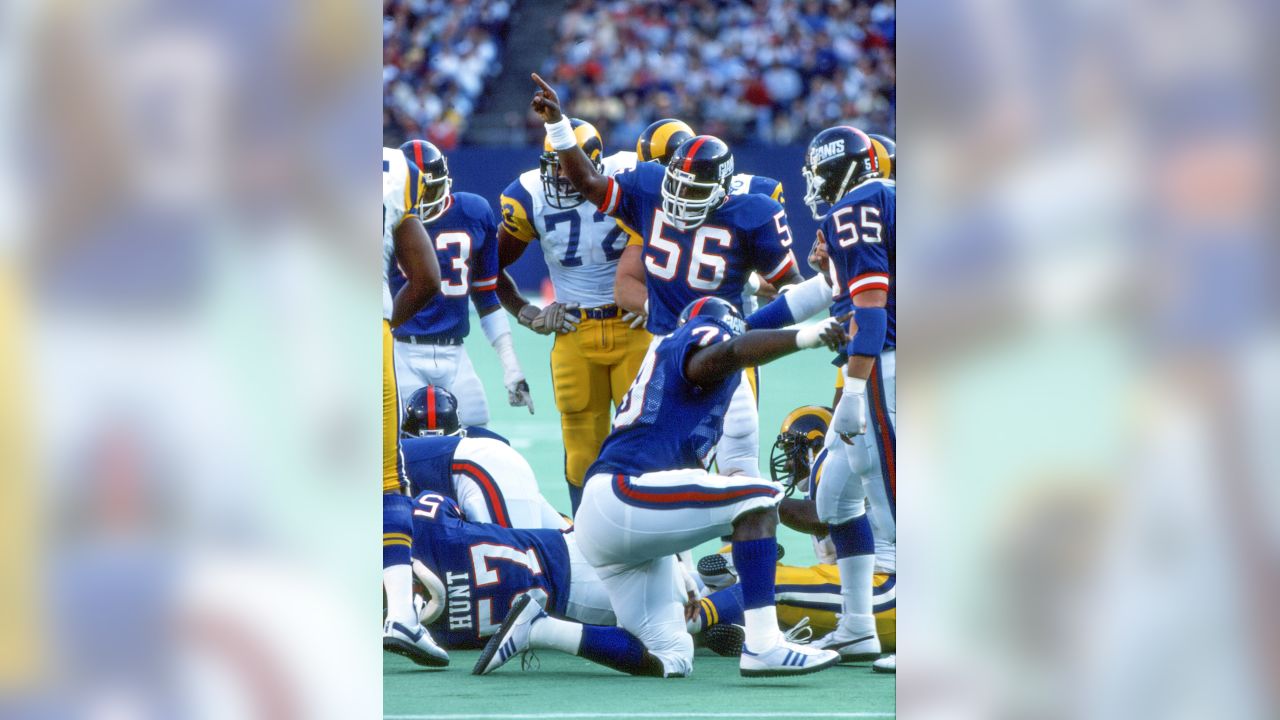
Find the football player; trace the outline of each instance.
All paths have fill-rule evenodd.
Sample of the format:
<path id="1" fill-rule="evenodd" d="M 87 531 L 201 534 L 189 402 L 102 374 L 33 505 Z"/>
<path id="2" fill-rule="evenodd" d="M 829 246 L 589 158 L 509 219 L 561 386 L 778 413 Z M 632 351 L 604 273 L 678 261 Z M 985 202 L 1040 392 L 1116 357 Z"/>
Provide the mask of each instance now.
<path id="1" fill-rule="evenodd" d="M 818 520 L 812 499 L 797 500 L 788 498 L 780 507 L 782 523 L 813 536 L 820 564 L 808 567 L 778 565 L 776 596 L 779 620 L 785 627 L 794 628 L 806 623 L 814 635 L 821 637 L 835 630 L 844 607 L 835 552 L 828 537 L 826 525 Z M 801 406 L 786 417 L 773 447 L 770 460 L 771 477 L 786 488 L 788 496 L 798 489 L 810 498 L 815 485 L 822 483 L 824 464 L 828 457 L 823 448 L 831 418 L 831 410 L 818 406 Z M 699 561 L 698 570 L 704 583 L 718 590 L 700 601 L 699 615 L 690 621 L 690 632 L 698 632 L 719 623 L 741 624 L 740 593 L 730 587 L 735 582 L 731 560 L 722 549 L 720 554 L 706 556 Z M 896 579 L 893 573 L 877 572 L 873 578 L 871 603 L 882 650 L 894 650 L 896 631 Z M 713 635 L 719 641 L 708 645 L 722 654 L 736 654 L 733 632 Z M 869 653 L 855 659 L 876 659 L 875 654 Z"/>
<path id="2" fill-rule="evenodd" d="M 666 167 L 675 151 L 679 146 L 696 135 L 689 125 L 681 120 L 668 118 L 659 120 L 649 125 L 637 140 L 636 156 L 639 161 L 652 161 Z M 785 204 L 782 184 L 777 180 L 769 177 L 736 172 L 731 178 L 729 195 L 752 194 L 762 194 L 774 199 L 780 204 Z"/>
<path id="3" fill-rule="evenodd" d="M 619 275 L 615 296 L 625 308 L 647 313 L 646 328 L 657 337 L 674 332 L 682 309 L 697 298 L 712 296 L 724 299 L 741 312 L 743 289 L 752 270 L 758 270 L 765 280 L 778 286 L 801 280 L 791 248 L 791 232 L 782 206 L 773 199 L 756 194 L 729 195 L 734 168 L 732 153 L 722 141 L 710 136 L 696 136 L 678 147 L 665 168 L 657 163 L 638 163 L 634 169 L 609 177 L 599 172 L 577 145 L 570 121 L 562 116 L 555 93 L 536 73 L 532 76 L 541 89 L 536 92 L 531 106 L 546 123 L 550 145 L 557 151 L 564 173 L 576 189 L 607 214 L 614 216 L 633 239 L 643 238 L 646 277 L 644 302 L 637 307 Z M 717 449 L 716 463 L 720 472 L 758 477 L 758 419 L 753 391 L 755 372 L 745 373 L 748 382 L 740 384 L 724 425 L 724 439 Z"/>
<path id="4" fill-rule="evenodd" d="M 667 166 L 671 157 L 679 146 L 696 135 L 689 125 L 681 120 L 668 118 L 656 121 L 647 127 L 637 140 L 637 156 L 640 161 L 652 161 Z M 623 253 L 619 267 L 619 275 L 628 277 L 624 291 L 635 295 L 634 306 L 643 308 L 644 298 L 639 295 L 644 292 L 645 272 L 642 257 L 642 242 L 638 239 Z M 770 177 L 736 172 L 729 183 L 729 195 L 752 194 L 766 195 L 785 206 L 782 183 Z M 748 314 L 758 309 L 758 296 L 762 293 L 770 296 L 776 292 L 772 286 L 764 282 L 757 272 L 751 272 L 743 297 L 743 313 Z M 643 313 L 628 312 L 634 322 L 643 322 Z"/>
<path id="5" fill-rule="evenodd" d="M 426 189 L 419 172 L 398 150 L 383 148 L 384 235 L 382 348 L 383 352 L 383 460 L 384 588 L 387 596 L 388 614 L 384 625 L 383 646 L 386 651 L 403 655 L 419 665 L 444 666 L 448 664 L 448 656 L 421 626 L 413 609 L 411 561 L 411 498 L 407 495 L 399 444 L 399 403 L 393 355 L 392 327 L 401 324 L 425 306 L 440 290 L 439 267 L 423 225 L 414 213 Z M 396 264 L 400 266 L 406 281 L 393 295 L 389 282 L 390 268 Z"/>
<path id="6" fill-rule="evenodd" d="M 881 154 L 882 159 L 887 157 L 888 163 L 881 163 L 881 177 L 887 180 L 896 181 L 896 141 L 882 134 L 869 134 L 868 137 L 877 145 L 876 149 L 878 154 Z"/>
<path id="7" fill-rule="evenodd" d="M 613 218 L 604 214 L 567 181 L 556 152 L 546 143 L 539 169 L 524 172 L 504 190 L 500 201 L 503 217 L 498 233 L 498 264 L 503 269 L 519 259 L 533 240 L 539 241 L 557 300 L 541 310 L 522 297 L 504 271 L 500 275 L 498 292 L 504 306 L 524 325 L 541 334 L 556 334 L 551 356 L 553 390 L 560 413 L 565 454 L 565 475 L 573 508 L 578 508 L 584 474 L 608 433 L 611 414 L 635 376 L 652 337 L 646 331 L 623 322 L 613 296 L 616 267 L 627 237 Z M 575 141 L 597 172 L 607 175 L 635 166 L 635 155 L 625 151 L 606 156 L 598 131 L 588 122 L 570 118 Z"/>
<path id="8" fill-rule="evenodd" d="M 686 676 L 692 669 L 693 645 L 686 628 L 685 607 L 670 588 L 680 581 L 680 564 L 674 556 L 712 538 L 732 535 L 732 553 L 743 590 L 745 645 L 739 672 L 747 677 L 804 674 L 834 666 L 840 654 L 786 642 L 779 633 L 773 597 L 779 486 L 761 479 L 713 475 L 704 468 L 720 437 L 726 412 L 745 367 L 761 365 L 801 349 L 844 340 L 843 328 L 836 319 L 797 330 L 747 330 L 739 310 L 727 300 L 707 296 L 692 301 L 679 315 L 675 332 L 653 343 L 613 422 L 613 430 L 589 471 L 575 527 L 583 554 L 604 582 L 620 626 L 634 635 L 644 649 L 660 661 L 662 676 Z M 476 671 L 486 674 L 529 647 L 531 630 L 550 620 L 536 601 L 517 605 L 487 646 Z M 635 645 L 618 652 L 635 652 Z"/>
<path id="9" fill-rule="evenodd" d="M 457 398 L 443 388 L 429 385 L 416 391 L 406 404 L 401 445 L 406 476 L 414 494 L 428 491 L 457 500 L 467 518 L 477 522 L 492 523 L 503 527 L 564 529 L 569 525 L 541 494 L 533 470 L 519 452 L 497 439 L 465 435 L 459 419 Z"/>
<path id="10" fill-rule="evenodd" d="M 468 296 L 478 312 L 482 331 L 501 361 L 509 404 L 534 410 L 529 387 L 514 350 L 510 325 L 497 299 L 498 254 L 495 216 L 487 200 L 475 194 L 452 191 L 446 158 L 433 144 L 418 139 L 400 146 L 405 155 L 422 173 L 427 190 L 416 209 L 431 239 L 442 272 L 441 295 L 405 323 L 395 329 L 397 371 L 400 382 L 401 402 L 422 386 L 430 384 L 449 389 L 458 398 L 460 419 L 468 426 L 485 426 L 490 417 L 483 387 L 462 344 L 470 329 Z M 390 280 L 394 289 L 402 279 L 394 268 Z"/>
<path id="11" fill-rule="evenodd" d="M 832 287 L 850 299 L 855 328 L 846 350 L 843 386 L 825 443 L 828 456 L 822 470 L 826 480 L 814 490 L 818 516 L 828 527 L 837 555 L 844 607 L 837 630 L 817 642 L 818 646 L 838 649 L 845 658 L 879 651 L 868 593 L 875 564 L 876 541 L 865 508 L 864 476 L 868 473 L 870 453 L 878 451 L 884 482 L 880 485 L 892 513 L 895 475 L 894 394 L 894 295 L 892 280 L 895 252 L 895 185 L 881 177 L 891 169 L 881 167 L 881 150 L 864 132 L 848 126 L 837 126 L 818 133 L 808 146 L 803 173 L 806 180 L 805 201 L 821 224 L 817 237 L 827 248 Z M 874 417 L 875 444 L 865 438 L 868 416 Z"/>
<path id="12" fill-rule="evenodd" d="M 419 619 L 448 649 L 479 648 L 499 629 L 500 624 L 522 593 L 532 593 L 549 612 L 589 625 L 614 625 L 615 617 L 600 579 L 580 553 L 573 530 L 537 529 L 515 529 L 472 521 L 453 498 L 429 491 L 417 495 L 414 507 L 414 573 L 425 589 Z M 600 635 L 618 634 L 618 628 L 589 628 L 577 636 L 577 646 L 566 650 L 575 654 L 584 647 L 589 655 Z"/>
<path id="13" fill-rule="evenodd" d="M 890 378 L 881 395 L 880 382 L 868 388 L 881 399 L 874 399 L 870 422 L 875 431 L 855 438 L 854 443 L 865 448 L 861 474 L 868 498 L 868 510 L 876 547 L 875 573 L 894 573 L 896 565 L 896 466 L 889 460 L 895 456 L 896 448 L 890 445 L 895 405 L 893 401 L 894 383 Z M 876 152 L 878 177 L 891 185 L 896 174 L 896 143 L 883 135 L 869 135 Z M 825 242 L 820 234 L 810 254 L 810 265 L 825 275 L 832 273 Z M 838 367 L 833 408 L 843 394 L 844 368 L 848 362 L 848 356 L 842 349 L 832 363 Z M 829 312 L 834 316 L 841 316 L 851 311 L 852 303 L 848 293 L 838 292 Z M 874 412 L 876 404 L 885 406 L 878 412 Z M 878 418 L 883 416 L 888 419 L 880 425 Z M 892 361 L 885 366 L 892 367 Z"/>

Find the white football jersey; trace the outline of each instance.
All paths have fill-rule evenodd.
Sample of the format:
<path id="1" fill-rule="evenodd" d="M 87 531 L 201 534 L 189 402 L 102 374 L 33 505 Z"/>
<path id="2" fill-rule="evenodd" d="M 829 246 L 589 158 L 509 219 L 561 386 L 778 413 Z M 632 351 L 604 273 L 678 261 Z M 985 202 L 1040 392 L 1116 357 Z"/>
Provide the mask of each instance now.
<path id="1" fill-rule="evenodd" d="M 503 224 L 509 233 L 524 241 L 539 240 L 558 302 L 578 302 L 583 308 L 614 304 L 614 285 L 617 262 L 626 246 L 628 237 L 612 217 L 599 212 L 595 206 L 585 201 L 573 208 L 562 210 L 550 206 L 547 202 L 539 169 L 524 172 L 502 196 Z M 603 173 L 610 176 L 623 170 L 635 167 L 638 158 L 634 152 L 621 151 L 603 158 Z"/>
<path id="2" fill-rule="evenodd" d="M 403 153 L 399 149 L 383 148 L 384 244 L 382 278 L 384 319 L 390 319 L 392 312 L 392 297 L 389 286 L 389 275 L 391 264 L 394 260 L 394 232 L 406 216 L 413 214 L 417 205 L 419 189 L 417 169 L 409 164 Z"/>

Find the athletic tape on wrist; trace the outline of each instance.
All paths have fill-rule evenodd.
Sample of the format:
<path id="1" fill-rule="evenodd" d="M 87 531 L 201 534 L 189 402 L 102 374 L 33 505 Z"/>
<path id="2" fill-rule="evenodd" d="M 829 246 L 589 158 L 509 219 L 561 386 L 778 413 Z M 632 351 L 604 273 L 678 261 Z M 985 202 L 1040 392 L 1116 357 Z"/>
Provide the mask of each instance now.
<path id="1" fill-rule="evenodd" d="M 552 148 L 556 150 L 565 150 L 573 147 L 577 144 L 577 140 L 569 118 L 563 117 L 556 123 L 544 123 L 547 132 L 548 140 Z"/>

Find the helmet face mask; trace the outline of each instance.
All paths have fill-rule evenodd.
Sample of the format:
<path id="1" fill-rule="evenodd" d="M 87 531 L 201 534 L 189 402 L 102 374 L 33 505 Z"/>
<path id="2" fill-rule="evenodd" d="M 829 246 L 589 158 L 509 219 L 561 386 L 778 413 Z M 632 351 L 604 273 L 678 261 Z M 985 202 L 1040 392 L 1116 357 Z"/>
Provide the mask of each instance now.
<path id="1" fill-rule="evenodd" d="M 447 165 L 446 163 L 444 176 L 436 177 L 424 171 L 420 175 L 423 186 L 420 192 L 420 199 L 418 214 L 424 224 L 428 224 L 442 216 L 447 209 L 452 181 L 447 172 Z"/>
<path id="2" fill-rule="evenodd" d="M 822 451 L 831 418 L 831 410 L 824 406 L 801 406 L 790 413 L 784 421 L 771 451 L 770 460 L 770 471 L 772 479 L 785 487 L 788 497 L 799 489 L 805 493 L 810 490 L 809 484 L 814 465 Z"/>
<path id="3" fill-rule="evenodd" d="M 700 135 L 691 138 L 680 145 L 672 154 L 665 169 L 661 187 L 662 209 L 668 223 L 680 231 L 688 231 L 701 226 L 707 219 L 728 197 L 730 182 L 734 173 L 734 162 L 732 154 L 727 145 L 714 136 Z"/>
<path id="4" fill-rule="evenodd" d="M 423 140 L 411 140 L 399 146 L 410 163 L 419 169 L 419 200 L 414 212 L 425 225 L 442 216 L 448 209 L 452 181 L 448 171 L 447 160 L 435 145 Z"/>
<path id="5" fill-rule="evenodd" d="M 572 209 L 585 202 L 585 198 L 573 185 L 563 173 L 558 154 L 550 145 L 550 140 L 546 139 L 540 161 L 539 172 L 546 201 L 549 206 L 556 209 Z M 603 173 L 603 143 L 598 132 L 593 125 L 577 118 L 569 118 L 579 145 L 589 158 L 598 173 Z"/>
<path id="6" fill-rule="evenodd" d="M 770 470 L 772 479 L 785 487 L 787 496 L 793 494 L 796 489 L 807 490 L 807 481 L 811 472 L 812 464 L 822 447 L 822 439 L 818 438 L 816 442 L 797 431 L 787 431 L 778 435 L 773 446 L 770 457 Z"/>
<path id="7" fill-rule="evenodd" d="M 717 182 L 700 182 L 693 174 L 668 166 L 664 175 L 661 192 L 662 198 L 662 208 L 670 223 L 678 230 L 684 231 L 694 229 L 702 225 L 712 211 L 722 203 L 727 195 L 724 184 Z"/>
<path id="8" fill-rule="evenodd" d="M 832 206 L 850 191 L 863 183 L 881 177 L 877 154 L 877 149 L 869 137 L 861 131 L 847 126 L 837 126 L 818 133 L 809 144 L 802 173 L 806 181 L 806 192 L 804 200 L 816 220 L 823 221 Z"/>

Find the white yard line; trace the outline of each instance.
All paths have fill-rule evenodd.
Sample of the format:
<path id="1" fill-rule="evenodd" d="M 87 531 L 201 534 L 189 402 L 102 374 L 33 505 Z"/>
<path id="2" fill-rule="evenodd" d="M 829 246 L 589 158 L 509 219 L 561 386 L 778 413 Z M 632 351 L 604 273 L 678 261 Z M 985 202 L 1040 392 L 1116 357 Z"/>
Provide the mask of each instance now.
<path id="1" fill-rule="evenodd" d="M 619 712 L 594 713 L 476 713 L 456 714 L 386 715 L 383 720 L 526 720 L 591 719 L 595 718 L 614 719 L 652 719 L 657 720 L 683 718 L 832 718 L 894 718 L 897 714 L 889 712 L 824 712 L 820 713 L 772 712 Z"/>

